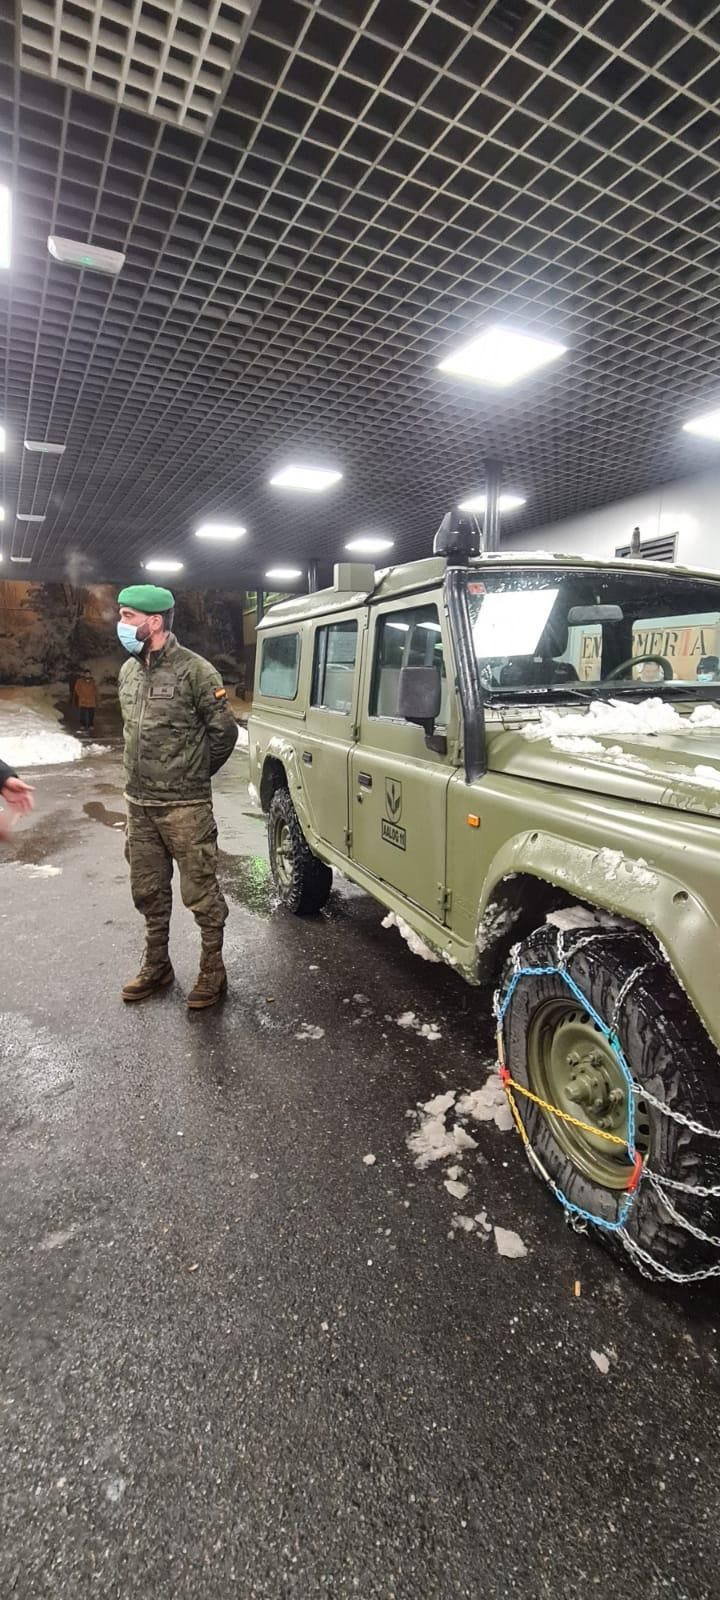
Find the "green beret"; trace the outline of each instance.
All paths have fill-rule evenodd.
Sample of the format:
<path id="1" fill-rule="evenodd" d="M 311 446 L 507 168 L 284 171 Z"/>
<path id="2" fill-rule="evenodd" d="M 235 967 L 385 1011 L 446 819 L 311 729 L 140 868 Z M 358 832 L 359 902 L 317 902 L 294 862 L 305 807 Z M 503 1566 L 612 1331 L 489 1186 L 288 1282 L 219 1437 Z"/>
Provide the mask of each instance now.
<path id="1" fill-rule="evenodd" d="M 150 584 L 139 584 L 126 587 L 118 596 L 118 605 L 134 610 L 147 615 L 161 614 L 173 609 L 175 605 L 174 595 L 166 588 Z"/>

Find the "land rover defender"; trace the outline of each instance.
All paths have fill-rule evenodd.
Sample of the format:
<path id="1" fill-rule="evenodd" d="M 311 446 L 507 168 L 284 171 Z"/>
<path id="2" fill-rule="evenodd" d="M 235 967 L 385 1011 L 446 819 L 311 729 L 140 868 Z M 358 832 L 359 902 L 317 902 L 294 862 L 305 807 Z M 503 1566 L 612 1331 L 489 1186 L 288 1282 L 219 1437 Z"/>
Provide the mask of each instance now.
<path id="1" fill-rule="evenodd" d="M 720 727 L 720 579 L 710 574 L 640 561 L 599 561 L 532 553 L 481 555 L 456 533 L 433 557 L 379 572 L 361 565 L 338 565 L 331 589 L 278 603 L 259 626 L 254 706 L 249 727 L 252 778 L 268 820 L 271 866 L 280 899 L 294 913 L 317 912 L 329 898 L 334 868 L 366 889 L 471 984 L 493 986 L 503 1081 L 530 1160 L 579 1226 L 590 1225 L 624 1246 L 642 1272 L 686 1279 L 711 1271 L 720 1241 Z"/>

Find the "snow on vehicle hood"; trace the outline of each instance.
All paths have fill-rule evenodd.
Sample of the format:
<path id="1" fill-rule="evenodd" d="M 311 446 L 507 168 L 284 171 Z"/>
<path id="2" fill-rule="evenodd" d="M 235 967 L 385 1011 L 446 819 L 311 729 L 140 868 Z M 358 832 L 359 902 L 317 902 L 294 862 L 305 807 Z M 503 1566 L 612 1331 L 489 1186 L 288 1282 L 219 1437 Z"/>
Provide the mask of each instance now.
<path id="1" fill-rule="evenodd" d="M 496 736 L 490 725 L 490 765 L 509 774 L 620 797 L 624 797 L 720 817 L 720 707 L 705 702 L 688 714 L 657 698 L 640 701 L 592 701 L 586 710 L 543 708 L 538 718 Z"/>

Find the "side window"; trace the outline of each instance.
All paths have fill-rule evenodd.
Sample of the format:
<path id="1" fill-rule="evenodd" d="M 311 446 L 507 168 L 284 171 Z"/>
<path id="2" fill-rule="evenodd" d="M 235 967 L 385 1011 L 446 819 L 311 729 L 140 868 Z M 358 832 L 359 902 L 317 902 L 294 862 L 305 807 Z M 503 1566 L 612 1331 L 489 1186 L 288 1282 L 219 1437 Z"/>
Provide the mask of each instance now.
<path id="1" fill-rule="evenodd" d="M 353 685 L 357 648 L 358 625 L 356 620 L 345 620 L 318 629 L 316 635 L 315 656 L 311 705 L 347 715 L 352 709 Z"/>
<path id="2" fill-rule="evenodd" d="M 436 665 L 440 670 L 442 682 L 442 702 L 440 722 L 447 723 L 447 692 L 442 637 L 437 605 L 427 605 L 405 610 L 397 610 L 378 618 L 375 637 L 375 652 L 369 710 L 371 715 L 398 719 L 400 671 L 405 667 Z"/>
<path id="3" fill-rule="evenodd" d="M 297 693 L 300 652 L 300 637 L 298 633 L 289 633 L 263 636 L 262 643 L 261 669 L 259 686 L 261 695 L 293 701 Z"/>

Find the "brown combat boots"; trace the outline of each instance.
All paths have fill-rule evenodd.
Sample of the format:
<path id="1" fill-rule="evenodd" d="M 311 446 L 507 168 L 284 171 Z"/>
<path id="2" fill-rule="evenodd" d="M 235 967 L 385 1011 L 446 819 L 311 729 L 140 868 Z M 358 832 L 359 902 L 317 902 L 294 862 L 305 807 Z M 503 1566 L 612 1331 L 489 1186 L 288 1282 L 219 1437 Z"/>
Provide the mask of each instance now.
<path id="1" fill-rule="evenodd" d="M 203 942 L 199 974 L 195 984 L 187 999 L 188 1009 L 202 1009 L 210 1007 L 217 1003 L 227 990 L 227 976 L 222 955 L 222 946 L 215 943 L 209 945 Z"/>
<path id="2" fill-rule="evenodd" d="M 163 943 L 157 943 L 149 939 L 147 943 L 141 968 L 137 976 L 126 984 L 122 991 L 122 999 L 128 1003 L 142 1001 L 170 985 L 174 980 L 174 972 L 169 958 L 167 940 Z"/>

